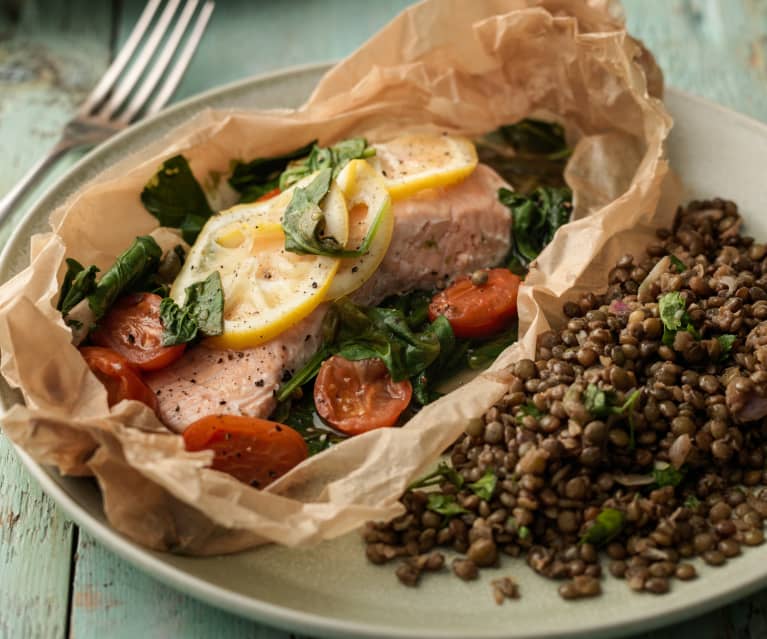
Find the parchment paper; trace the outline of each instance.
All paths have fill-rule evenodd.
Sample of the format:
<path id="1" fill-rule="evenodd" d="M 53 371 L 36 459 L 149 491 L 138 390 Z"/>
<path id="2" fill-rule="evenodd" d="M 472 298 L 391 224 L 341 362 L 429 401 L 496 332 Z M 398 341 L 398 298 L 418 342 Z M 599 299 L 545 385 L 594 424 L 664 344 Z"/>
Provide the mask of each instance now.
<path id="1" fill-rule="evenodd" d="M 106 515 L 115 528 L 145 546 L 194 554 L 227 553 L 270 541 L 292 546 L 318 542 L 350 531 L 369 519 L 387 519 L 402 512 L 397 500 L 409 482 L 430 467 L 471 419 L 476 419 L 505 394 L 509 362 L 533 354 L 535 335 L 560 320 L 561 304 L 585 291 L 605 288 L 607 267 L 628 247 L 636 253 L 646 243 L 653 228 L 670 222 L 674 203 L 658 206 L 667 167 L 662 146 L 672 122 L 659 99 L 663 81 L 651 55 L 625 33 L 619 7 L 608 0 L 428 0 L 404 12 L 349 58 L 327 73 L 306 105 L 298 110 L 203 112 L 179 129 L 98 176 L 51 216 L 52 232 L 32 238 L 32 264 L 0 289 L 0 344 L 3 376 L 22 391 L 26 404 L 14 406 L 3 418 L 5 433 L 41 463 L 56 465 L 62 473 L 95 476 L 102 490 Z M 154 230 L 157 222 L 140 204 L 139 192 L 164 159 L 183 152 L 200 181 L 228 171 L 232 160 L 279 154 L 319 137 L 321 144 L 357 134 L 378 142 L 410 129 L 439 130 L 474 136 L 533 114 L 565 123 L 570 140 L 578 141 L 566 175 L 575 192 L 577 221 L 562 228 L 531 271 L 519 295 L 520 342 L 503 353 L 491 370 L 424 409 L 403 428 L 377 430 L 349 440 L 305 462 L 262 492 L 206 467 L 211 453 L 185 453 L 181 437 L 168 432 L 147 407 L 128 400 L 109 410 L 104 390 L 71 344 L 69 331 L 54 308 L 65 255 L 104 268 L 138 236 Z"/>

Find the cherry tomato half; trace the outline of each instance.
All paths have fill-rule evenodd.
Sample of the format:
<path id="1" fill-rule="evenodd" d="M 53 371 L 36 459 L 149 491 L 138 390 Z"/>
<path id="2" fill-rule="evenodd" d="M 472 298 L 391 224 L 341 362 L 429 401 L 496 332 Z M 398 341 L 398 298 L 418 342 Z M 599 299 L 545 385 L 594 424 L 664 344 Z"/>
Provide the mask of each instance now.
<path id="1" fill-rule="evenodd" d="M 356 435 L 373 429 L 393 426 L 401 414 L 409 404 L 412 396 L 412 386 L 408 380 L 394 383 L 383 360 L 375 358 L 356 361 L 350 361 L 336 354 L 323 363 L 316 379 L 314 390 L 314 401 L 317 412 L 326 421 L 342 432 L 351 435 Z"/>
<path id="2" fill-rule="evenodd" d="M 230 474 L 239 480 L 258 488 L 263 488 L 287 472 L 308 457 L 308 447 L 302 436 L 296 431 L 285 425 L 257 418 L 233 415 L 210 415 L 194 422 L 184 432 L 183 436 L 187 451 L 210 449 L 215 452 L 212 468 Z"/>
<path id="3" fill-rule="evenodd" d="M 95 344 L 114 350 L 139 369 L 149 371 L 163 368 L 180 358 L 185 349 L 185 344 L 170 346 L 162 346 L 163 327 L 160 317 L 161 296 L 150 293 L 139 293 L 122 296 L 113 306 L 101 322 L 99 328 L 92 334 L 92 340 Z"/>
<path id="4" fill-rule="evenodd" d="M 273 198 L 281 193 L 280 187 L 277 187 L 265 193 L 254 201 L 259 202 L 268 200 Z"/>
<path id="5" fill-rule="evenodd" d="M 503 267 L 480 272 L 470 277 L 466 276 L 458 279 L 449 287 L 434 296 L 429 307 L 429 317 L 432 321 L 442 314 L 450 323 L 456 336 L 460 338 L 477 338 L 490 337 L 506 328 L 516 315 L 517 305 L 517 294 L 522 279 Z M 474 283 L 484 278 L 483 273 L 488 274 L 484 283 Z"/>
<path id="6" fill-rule="evenodd" d="M 119 354 L 109 349 L 95 346 L 80 348 L 81 354 L 92 371 L 106 388 L 108 396 L 108 404 L 111 406 L 125 399 L 129 399 L 141 401 L 154 410 L 158 409 L 156 397 L 152 391 L 144 382 L 127 360 Z"/>

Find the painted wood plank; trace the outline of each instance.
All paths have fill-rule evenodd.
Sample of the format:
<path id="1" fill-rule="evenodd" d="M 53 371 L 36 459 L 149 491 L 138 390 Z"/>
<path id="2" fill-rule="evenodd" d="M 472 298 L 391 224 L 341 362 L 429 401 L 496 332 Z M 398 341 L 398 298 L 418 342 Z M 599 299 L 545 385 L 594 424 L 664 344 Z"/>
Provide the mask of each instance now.
<path id="1" fill-rule="evenodd" d="M 289 634 L 259 625 L 204 604 L 166 587 L 112 554 L 87 535 L 82 535 L 77 554 L 75 586 L 72 605 L 71 639 L 105 638 L 118 639 L 165 639 L 173 637 L 188 639 L 206 639 L 212 637 L 231 639 L 289 639 Z"/>
<path id="2" fill-rule="evenodd" d="M 1 158 L 0 193 L 5 192 L 54 141 L 54 136 L 87 89 L 97 79 L 108 60 L 111 16 L 109 5 L 99 6 L 81 0 L 67 4 L 34 2 L 3 4 L 0 13 L 0 150 Z M 21 466 L 8 441 L 0 433 L 0 637 L 65 638 L 68 619 L 68 603 L 73 536 L 73 526 L 44 494 Z M 10 229 L 10 224 L 0 236 L 3 243 Z M 66 163 L 61 163 L 58 173 L 66 169 Z"/>
<path id="3" fill-rule="evenodd" d="M 8 441 L 0 434 L 0 637 L 59 638 L 65 637 L 70 577 L 73 526 L 22 468 Z"/>
<path id="4" fill-rule="evenodd" d="M 5 193 L 55 142 L 63 126 L 106 68 L 110 53 L 112 13 L 110 2 L 94 3 L 82 0 L 65 3 L 32 0 L 22 3 L 6 3 L 4 12 L 0 12 L 0 138 L 3 142 L 1 152 L 3 169 L 0 173 L 0 193 Z M 61 160 L 44 184 L 49 184 L 79 157 L 73 154 Z M 21 207 L 0 234 L 0 244 L 4 242 L 14 222 L 24 213 Z"/>
<path id="5" fill-rule="evenodd" d="M 670 85 L 707 98 L 767 122 L 767 3 L 762 0 L 676 0 L 665 2 L 656 2 L 644 0 L 623 0 L 630 31 L 643 40 L 655 55 Z"/>

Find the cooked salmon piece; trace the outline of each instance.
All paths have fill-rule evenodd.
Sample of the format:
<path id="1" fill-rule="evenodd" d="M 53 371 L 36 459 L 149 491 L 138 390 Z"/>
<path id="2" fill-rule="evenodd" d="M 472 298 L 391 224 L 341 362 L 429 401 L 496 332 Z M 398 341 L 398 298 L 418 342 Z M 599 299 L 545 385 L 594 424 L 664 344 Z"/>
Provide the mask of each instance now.
<path id="1" fill-rule="evenodd" d="M 427 190 L 394 204 L 395 223 L 391 243 L 382 262 L 373 276 L 351 296 L 356 303 L 374 306 L 390 295 L 404 293 L 414 290 L 430 290 L 477 269 L 498 264 L 509 252 L 511 239 L 510 228 L 511 222 L 510 211 L 498 200 L 498 188 L 511 188 L 495 171 L 486 165 L 479 164 L 469 177 L 460 183 L 447 187 Z"/>
<path id="2" fill-rule="evenodd" d="M 428 290 L 442 285 L 458 276 L 499 263 L 510 250 L 510 211 L 497 200 L 498 188 L 509 186 L 489 167 L 479 164 L 472 175 L 458 185 L 425 191 L 394 204 L 395 227 L 387 254 L 375 274 L 351 297 L 359 304 L 374 305 L 391 295 L 418 289 Z M 276 407 L 275 390 L 308 360 L 321 347 L 321 325 L 328 306 L 323 305 L 298 324 L 271 341 L 253 348 L 237 351 L 206 348 L 203 344 L 188 349 L 183 357 L 165 369 L 147 375 L 145 379 L 157 396 L 159 417 L 172 429 L 181 432 L 191 423 L 202 417 L 213 414 L 238 414 L 267 418 Z"/>
<path id="3" fill-rule="evenodd" d="M 208 348 L 201 344 L 186 350 L 182 358 L 167 367 L 145 376 L 145 381 L 155 393 L 158 401 L 158 415 L 165 424 L 180 433 L 191 423 L 205 416 L 225 414 L 245 415 L 266 418 L 276 407 L 274 391 L 313 355 L 321 346 L 321 325 L 328 305 L 322 305 L 307 317 L 275 339 L 250 349 L 230 350 Z"/>

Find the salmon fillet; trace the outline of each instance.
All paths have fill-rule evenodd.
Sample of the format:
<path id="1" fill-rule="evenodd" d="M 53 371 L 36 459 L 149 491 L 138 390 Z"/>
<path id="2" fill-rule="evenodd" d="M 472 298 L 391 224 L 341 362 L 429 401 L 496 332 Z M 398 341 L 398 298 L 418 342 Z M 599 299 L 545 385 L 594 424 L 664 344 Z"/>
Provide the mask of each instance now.
<path id="1" fill-rule="evenodd" d="M 391 295 L 418 289 L 429 290 L 476 269 L 499 263 L 509 251 L 511 218 L 508 209 L 498 201 L 497 190 L 508 186 L 491 168 L 480 164 L 467 179 L 457 185 L 423 192 L 394 204 L 395 225 L 390 246 L 384 259 L 375 274 L 352 297 L 357 304 L 374 305 Z M 182 358 L 166 368 L 147 375 L 145 379 L 157 396 L 159 417 L 172 429 L 181 432 L 193 421 L 210 414 L 238 414 L 267 418 L 276 406 L 274 391 L 310 358 L 321 346 L 321 325 L 328 305 L 322 305 L 298 324 L 271 341 L 253 348 L 237 351 L 207 348 L 201 345 L 188 349 Z"/>

